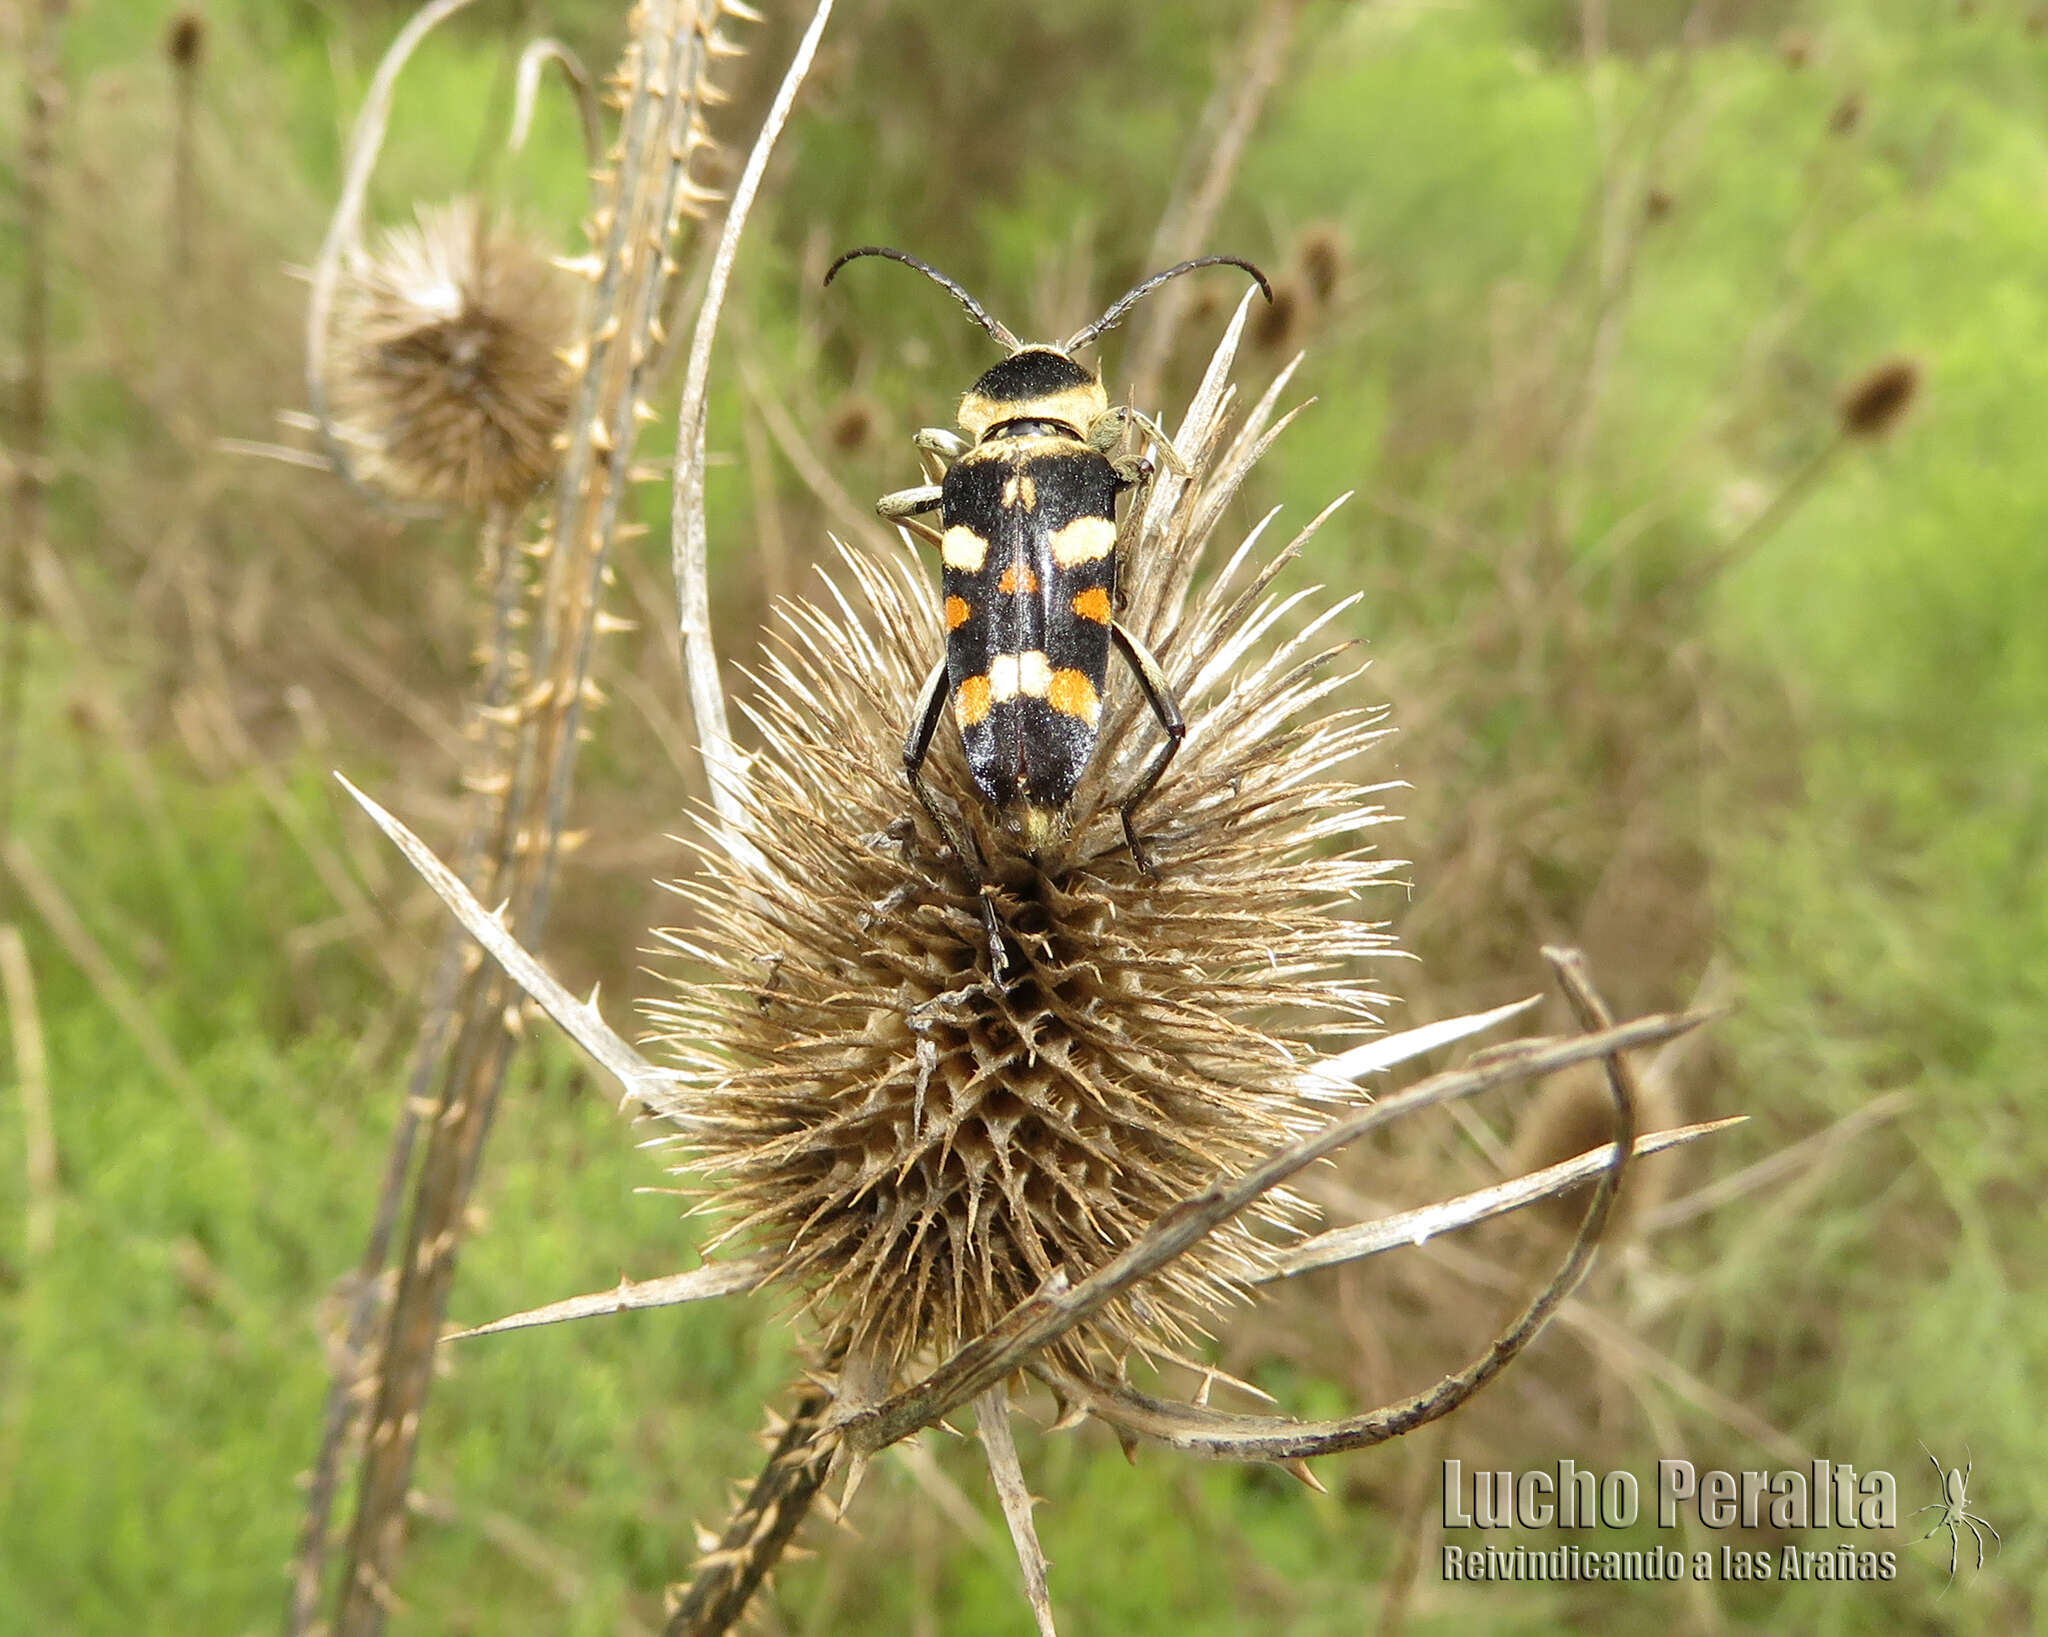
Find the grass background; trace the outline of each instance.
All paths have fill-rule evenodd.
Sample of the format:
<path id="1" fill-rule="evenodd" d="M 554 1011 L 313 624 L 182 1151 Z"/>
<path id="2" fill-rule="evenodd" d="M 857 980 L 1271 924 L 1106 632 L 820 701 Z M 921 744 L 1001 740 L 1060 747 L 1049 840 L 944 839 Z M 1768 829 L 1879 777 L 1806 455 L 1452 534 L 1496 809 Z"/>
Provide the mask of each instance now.
<path id="1" fill-rule="evenodd" d="M 1753 1116 L 1710 1160 L 1721 1175 L 1833 1130 L 1780 1177 L 1677 1229 L 1642 1233 L 1585 1299 L 1683 1378 L 1566 1328 L 1451 1434 L 1468 1467 L 1580 1459 L 1648 1471 L 1675 1431 L 1702 1466 L 1783 1466 L 1714 1404 L 1738 1404 L 1796 1447 L 1900 1474 L 1905 1508 L 1933 1497 L 1925 1456 L 1974 1457 L 1973 1499 L 2004 1535 L 1996 1562 L 1943 1591 L 1944 1543 L 1906 1544 L 1891 1586 L 1444 1587 L 1428 1536 L 1436 1445 L 1329 1462 L 1324 1497 L 1269 1474 L 1122 1457 L 1106 1436 L 1026 1437 L 1063 1631 L 1357 1633 L 1394 1612 L 1414 1631 L 2032 1632 L 2048 1574 L 2048 1234 L 2041 1056 L 2048 987 L 2048 464 L 2048 33 L 2029 4 L 1862 1 L 1681 5 L 1308 3 L 1213 242 L 1270 266 L 1288 300 L 1248 358 L 1254 385 L 1299 343 L 1313 408 L 1262 470 L 1245 515 L 1359 493 L 1316 542 L 1308 576 L 1367 596 L 1349 618 L 1394 709 L 1413 892 L 1385 908 L 1420 961 L 1389 974 L 1417 1018 L 1534 989 L 1542 939 L 1579 940 L 1622 1005 L 1682 1004 L 1711 973 L 1745 1000 L 1674 1094 L 1685 1113 Z M 217 0 L 196 91 L 193 265 L 175 268 L 167 5 L 86 0 L 66 20 L 57 184 L 50 546 L 34 585 L 5 912 L 28 940 L 60 1161 L 49 1245 L 31 1246 L 22 1099 L 0 1102 L 0 1634 L 273 1630 L 323 1388 L 332 1285 L 358 1254 L 438 920 L 326 778 L 337 766 L 444 835 L 475 591 L 465 532 L 379 519 L 318 474 L 219 453 L 299 402 L 299 312 L 346 125 L 399 10 Z M 824 257 L 878 239 L 928 255 L 1022 331 L 1068 328 L 1130 282 L 1216 88 L 1240 73 L 1251 16 L 1238 6 L 1004 8 L 848 0 L 756 218 L 713 417 L 712 533 L 721 631 L 747 632 L 848 523 L 787 456 L 808 451 L 855 504 L 908 480 L 907 439 L 986 363 L 986 345 L 936 291 L 878 265 L 819 294 Z M 714 1519 L 792 1362 L 773 1304 L 756 1300 L 506 1337 L 462 1350 L 432 1403 L 399 1631 L 601 1633 L 658 1629 L 662 1585 L 686 1573 L 691 1519 Z M 650 1156 L 565 1048 L 540 1039 L 513 1071 L 454 1300 L 465 1320 L 684 1264 L 694 1241 Z M 970 1451 L 936 1447 L 937 1476 L 884 1462 L 844 1534 L 816 1526 L 763 1620 L 785 1632 L 1025 1631 L 1014 1565 Z M 695 773 L 662 644 L 622 649 L 578 801 L 592 840 L 567 874 L 547 953 L 567 978 L 628 994 Z M 551 100 L 522 160 L 494 157 L 516 44 L 544 21 L 602 63 L 617 53 L 620 8 L 482 8 L 428 46 L 403 81 L 378 212 L 481 187 L 568 248 L 583 190 L 572 118 Z M 1422 1385 L 1501 1305 L 1434 1263 L 1248 1312 L 1222 1353 L 1308 1414 Z M 1916 360 L 1921 401 L 1886 440 L 1837 446 L 1837 393 L 1881 358 Z M 21 278 L 21 9 L 5 20 L 1 269 Z M 718 134 L 744 146 L 794 33 L 780 13 L 749 39 Z M 621 565 L 622 601 L 663 606 L 661 529 Z M 1485 1108 L 1444 1160 L 1535 1137 L 1513 1108 Z M 1168 402 L 1221 320 L 1220 297 L 1195 292 Z M 1317 300 L 1302 269 L 1305 244 L 1341 247 L 1335 290 Z"/>

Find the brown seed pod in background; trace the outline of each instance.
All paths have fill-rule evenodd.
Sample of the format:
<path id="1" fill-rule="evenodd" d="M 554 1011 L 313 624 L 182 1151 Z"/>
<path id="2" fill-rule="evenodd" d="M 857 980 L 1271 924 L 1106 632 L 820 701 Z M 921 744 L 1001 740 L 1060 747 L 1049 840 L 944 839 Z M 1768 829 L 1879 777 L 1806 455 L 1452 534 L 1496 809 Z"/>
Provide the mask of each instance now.
<path id="1" fill-rule="evenodd" d="M 1837 404 L 1842 434 L 1860 440 L 1875 441 L 1891 433 L 1910 410 L 1919 394 L 1921 370 L 1916 360 L 1903 356 L 1881 362 L 1850 383 L 1843 391 Z"/>
<path id="2" fill-rule="evenodd" d="M 1249 339 L 1255 349 L 1268 352 L 1289 350 L 1297 343 L 1305 327 L 1307 303 L 1299 287 L 1292 280 L 1282 279 L 1274 284 L 1271 300 L 1256 311 L 1249 326 Z"/>
<path id="3" fill-rule="evenodd" d="M 567 417 L 569 376 L 560 351 L 568 345 L 576 311 L 577 288 L 541 248 L 502 223 L 487 219 L 472 200 L 418 209 L 416 224 L 396 227 L 346 265 L 337 298 L 331 369 L 336 419 L 366 449 L 365 476 L 400 499 L 475 508 L 522 504 L 553 474 L 557 440 Z"/>
<path id="4" fill-rule="evenodd" d="M 1187 290 L 1181 322 L 1189 331 L 1205 331 L 1213 327 L 1229 311 L 1229 303 L 1214 284 L 1204 283 Z"/>
<path id="5" fill-rule="evenodd" d="M 824 429 L 825 439 L 832 449 L 841 454 L 855 455 L 873 443 L 884 420 L 884 412 L 874 400 L 862 394 L 853 393 L 842 397 L 827 414 Z"/>
<path id="6" fill-rule="evenodd" d="M 1616 1111 L 1602 1070 L 1583 1066 L 1553 1076 L 1519 1119 L 1505 1167 L 1507 1176 L 1521 1175 L 1556 1164 L 1614 1141 Z M 1607 1238 L 1611 1247 L 1625 1243 L 1641 1216 L 1668 1195 L 1673 1174 L 1670 1156 L 1636 1162 L 1616 1203 Z M 1591 1198 L 1594 1183 L 1590 1182 L 1544 1199 L 1529 1209 L 1528 1220 L 1558 1237 L 1568 1237 L 1576 1231 Z M 1669 1094 L 1646 1078 L 1638 1128 L 1656 1129 L 1672 1122 Z"/>
<path id="7" fill-rule="evenodd" d="M 1778 51 L 1781 60 L 1788 68 L 1797 70 L 1805 67 L 1811 59 L 1813 51 L 1813 43 L 1811 35 L 1803 29 L 1789 29 L 1779 38 Z"/>
<path id="8" fill-rule="evenodd" d="M 1854 133 L 1860 126 L 1864 113 L 1864 100 L 1860 92 L 1851 91 L 1844 94 L 1830 114 L 1828 128 L 1832 134 L 1845 137 Z"/>
<path id="9" fill-rule="evenodd" d="M 179 70 L 189 70 L 197 66 L 203 54 L 206 28 L 205 16 L 195 9 L 185 9 L 174 16 L 166 32 L 164 47 L 167 59 Z"/>
<path id="10" fill-rule="evenodd" d="M 1335 297 L 1344 276 L 1348 261 L 1348 243 L 1342 227 L 1334 223 L 1320 223 L 1304 228 L 1296 242 L 1294 257 L 1303 284 L 1317 305 L 1327 304 Z"/>

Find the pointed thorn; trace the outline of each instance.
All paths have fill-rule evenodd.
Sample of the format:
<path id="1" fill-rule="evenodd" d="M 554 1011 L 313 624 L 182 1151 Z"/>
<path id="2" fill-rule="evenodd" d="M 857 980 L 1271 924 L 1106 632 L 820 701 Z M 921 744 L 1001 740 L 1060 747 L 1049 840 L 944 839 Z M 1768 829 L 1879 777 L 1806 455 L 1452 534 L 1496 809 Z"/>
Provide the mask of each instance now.
<path id="1" fill-rule="evenodd" d="M 1329 1494 L 1327 1488 L 1308 1466 L 1304 1460 L 1296 1459 L 1277 1463 L 1285 1470 L 1317 1494 Z"/>

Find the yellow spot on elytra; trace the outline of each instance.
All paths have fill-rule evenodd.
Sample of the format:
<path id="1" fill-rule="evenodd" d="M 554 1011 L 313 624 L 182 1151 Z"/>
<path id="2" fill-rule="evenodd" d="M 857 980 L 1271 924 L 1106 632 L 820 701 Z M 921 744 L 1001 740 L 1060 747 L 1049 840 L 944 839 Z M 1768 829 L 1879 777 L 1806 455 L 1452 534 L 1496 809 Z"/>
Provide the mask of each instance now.
<path id="1" fill-rule="evenodd" d="M 957 596 L 948 596 L 945 600 L 944 610 L 947 630 L 956 630 L 970 618 L 972 613 L 970 605 L 963 599 Z"/>
<path id="2" fill-rule="evenodd" d="M 992 708 L 993 700 L 990 678 L 984 674 L 965 679 L 955 692 L 955 709 L 962 726 L 976 726 L 987 718 Z"/>
<path id="3" fill-rule="evenodd" d="M 942 560 L 945 567 L 967 573 L 979 573 L 984 566 L 989 548 L 988 542 L 973 530 L 962 525 L 955 525 L 946 529 L 942 539 Z"/>
<path id="4" fill-rule="evenodd" d="M 1002 703 L 1020 696 L 1046 698 L 1051 684 L 1052 674 L 1046 655 L 1037 649 L 1018 654 L 998 654 L 991 659 L 988 679 L 993 703 Z"/>
<path id="5" fill-rule="evenodd" d="M 1075 594 L 1072 600 L 1073 611 L 1080 618 L 1105 625 L 1110 623 L 1112 616 L 1110 597 L 1106 587 L 1092 587 Z"/>
<path id="6" fill-rule="evenodd" d="M 1116 541 L 1116 526 L 1110 519 L 1094 516 L 1082 516 L 1074 519 L 1051 536 L 1050 547 L 1055 564 L 1064 569 L 1100 560 L 1110 553 Z"/>
<path id="7" fill-rule="evenodd" d="M 1035 509 L 1037 498 L 1035 479 L 1027 473 L 1013 473 L 1005 482 L 1002 498 L 1005 505 L 1028 511 Z"/>
<path id="8" fill-rule="evenodd" d="M 1085 673 L 1074 669 L 1061 669 L 1051 675 L 1049 688 L 1046 697 L 1051 707 L 1060 714 L 1081 719 L 1093 725 L 1098 720 L 1100 705 L 1097 690 Z"/>

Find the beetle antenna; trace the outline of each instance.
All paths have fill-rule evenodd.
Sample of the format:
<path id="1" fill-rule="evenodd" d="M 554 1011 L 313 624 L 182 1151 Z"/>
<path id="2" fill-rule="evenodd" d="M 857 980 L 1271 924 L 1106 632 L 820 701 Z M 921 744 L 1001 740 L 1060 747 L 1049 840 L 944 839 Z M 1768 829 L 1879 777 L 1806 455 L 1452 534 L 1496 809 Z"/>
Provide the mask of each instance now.
<path id="1" fill-rule="evenodd" d="M 1185 261 L 1150 277 L 1127 292 L 1099 318 L 1066 341 L 1062 350 L 1070 353 L 1091 342 L 1120 323 L 1134 305 L 1157 287 L 1187 272 L 1212 265 L 1230 265 L 1248 272 L 1270 304 L 1273 299 L 1272 287 L 1264 274 L 1247 260 L 1225 255 L 1213 255 Z"/>
<path id="2" fill-rule="evenodd" d="M 960 302 L 970 317 L 1001 345 L 1013 353 L 1022 350 L 1022 345 L 1007 328 L 988 314 L 973 296 L 955 281 L 920 259 L 894 248 L 872 245 L 854 249 L 840 256 L 825 273 L 823 284 L 829 285 L 839 270 L 853 259 L 870 256 L 879 256 L 900 262 L 922 273 L 947 290 Z"/>

